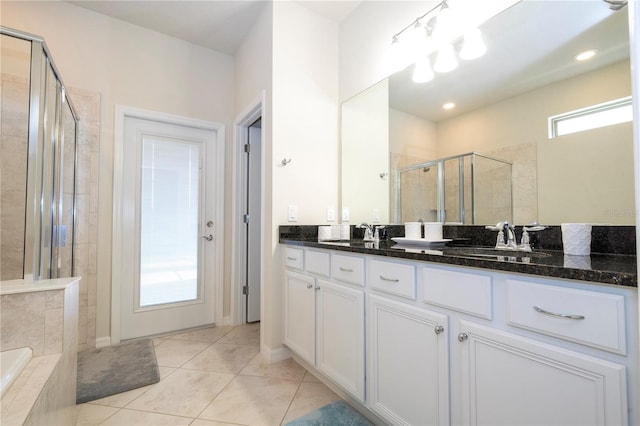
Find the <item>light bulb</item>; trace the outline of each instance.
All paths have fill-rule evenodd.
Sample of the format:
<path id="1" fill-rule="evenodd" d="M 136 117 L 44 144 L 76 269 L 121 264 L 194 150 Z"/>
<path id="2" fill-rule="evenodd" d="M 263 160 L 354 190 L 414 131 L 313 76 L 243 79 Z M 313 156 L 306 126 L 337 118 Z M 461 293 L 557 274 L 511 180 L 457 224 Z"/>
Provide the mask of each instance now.
<path id="1" fill-rule="evenodd" d="M 417 83 L 425 83 L 432 80 L 434 78 L 434 74 L 431 66 L 429 56 L 423 55 L 418 60 L 415 65 L 413 76 L 413 81 Z"/>
<path id="2" fill-rule="evenodd" d="M 453 70 L 458 67 L 458 62 L 454 54 L 454 50 L 452 44 L 444 44 L 439 47 L 436 61 L 434 65 L 434 71 L 441 73 L 445 73 Z"/>
<path id="3" fill-rule="evenodd" d="M 478 58 L 482 56 L 486 53 L 487 48 L 482 39 L 480 30 L 476 28 L 467 31 L 464 35 L 463 47 L 462 48 L 459 55 L 461 59 L 466 60 L 470 60 Z"/>

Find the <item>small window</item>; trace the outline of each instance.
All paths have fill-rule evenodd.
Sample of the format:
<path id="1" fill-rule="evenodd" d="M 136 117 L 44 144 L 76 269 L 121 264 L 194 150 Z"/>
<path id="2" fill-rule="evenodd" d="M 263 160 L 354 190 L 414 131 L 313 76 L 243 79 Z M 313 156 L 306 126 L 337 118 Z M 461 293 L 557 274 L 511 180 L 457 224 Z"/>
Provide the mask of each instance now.
<path id="1" fill-rule="evenodd" d="M 625 122 L 629 122 L 633 120 L 632 97 L 627 97 L 573 111 L 549 117 L 549 138 L 553 138 L 564 135 Z"/>

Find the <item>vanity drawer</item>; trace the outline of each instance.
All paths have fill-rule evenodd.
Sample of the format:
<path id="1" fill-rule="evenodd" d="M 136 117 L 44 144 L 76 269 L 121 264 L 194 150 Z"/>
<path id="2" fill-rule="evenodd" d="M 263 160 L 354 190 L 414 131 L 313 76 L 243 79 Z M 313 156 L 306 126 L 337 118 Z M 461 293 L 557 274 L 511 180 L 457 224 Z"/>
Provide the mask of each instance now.
<path id="1" fill-rule="evenodd" d="M 306 250 L 305 255 L 306 271 L 314 274 L 326 277 L 330 277 L 330 257 L 329 253 L 311 250 Z"/>
<path id="2" fill-rule="evenodd" d="M 332 277 L 337 280 L 361 286 L 364 286 L 364 259 L 357 257 L 338 255 L 331 255 L 331 265 Z"/>
<path id="3" fill-rule="evenodd" d="M 368 283 L 373 288 L 379 291 L 414 300 L 416 299 L 415 272 L 415 267 L 411 265 L 402 264 L 384 261 L 372 260 L 368 264 Z"/>
<path id="4" fill-rule="evenodd" d="M 436 305 L 488 319 L 492 319 L 492 280 L 490 276 L 452 271 L 436 268 L 423 267 L 421 277 L 422 298 L 423 302 Z"/>
<path id="5" fill-rule="evenodd" d="M 626 354 L 626 339 L 624 297 L 619 295 L 546 285 L 516 280 L 507 280 L 507 324 L 523 328 L 619 354 Z"/>
<path id="6" fill-rule="evenodd" d="M 291 269 L 304 270 L 304 253 L 302 249 L 297 249 L 286 247 L 285 252 L 284 262 L 286 267 Z"/>

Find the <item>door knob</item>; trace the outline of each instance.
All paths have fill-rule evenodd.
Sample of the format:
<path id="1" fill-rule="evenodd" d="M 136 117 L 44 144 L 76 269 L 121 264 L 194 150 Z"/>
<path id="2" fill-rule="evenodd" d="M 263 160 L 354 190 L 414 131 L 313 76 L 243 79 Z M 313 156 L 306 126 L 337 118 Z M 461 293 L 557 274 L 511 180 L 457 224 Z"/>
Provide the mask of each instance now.
<path id="1" fill-rule="evenodd" d="M 213 235 L 211 234 L 207 234 L 209 235 L 203 235 L 202 238 L 208 241 L 212 241 L 213 239 Z"/>

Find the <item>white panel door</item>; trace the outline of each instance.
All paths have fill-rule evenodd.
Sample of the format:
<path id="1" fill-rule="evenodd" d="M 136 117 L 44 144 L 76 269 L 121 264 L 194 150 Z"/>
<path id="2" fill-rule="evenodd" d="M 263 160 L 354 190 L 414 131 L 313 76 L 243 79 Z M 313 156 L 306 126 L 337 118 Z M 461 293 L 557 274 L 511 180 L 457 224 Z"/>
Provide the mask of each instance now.
<path id="1" fill-rule="evenodd" d="M 449 381 L 448 320 L 447 316 L 376 296 L 370 294 L 367 307 L 368 363 L 367 377 L 368 387 L 367 396 L 371 409 L 394 425 L 449 425 Z"/>
<path id="2" fill-rule="evenodd" d="M 214 190 L 217 131 L 130 117 L 125 117 L 124 128 L 122 209 L 122 245 L 121 322 L 120 339 L 127 339 L 151 335 L 214 323 L 214 304 L 216 249 L 214 240 L 218 238 L 214 216 L 214 198 L 223 196 Z"/>
<path id="3" fill-rule="evenodd" d="M 625 367 L 620 365 L 540 342 L 461 320 L 461 342 L 455 342 L 461 352 L 461 366 L 463 397 L 463 423 L 469 425 L 619 425 L 628 424 Z"/>
<path id="4" fill-rule="evenodd" d="M 315 365 L 315 279 L 309 276 L 289 271 L 285 271 L 284 302 L 284 341 L 285 345 L 312 365 Z"/>
<path id="5" fill-rule="evenodd" d="M 318 369 L 351 393 L 362 402 L 365 398 L 365 350 L 364 327 L 364 292 L 322 280 L 317 280 L 317 294 L 316 304 L 317 314 L 316 320 L 317 326 L 316 364 Z"/>

